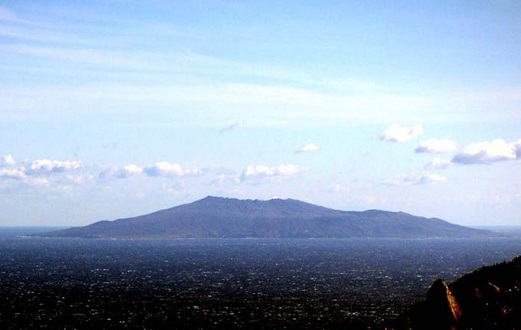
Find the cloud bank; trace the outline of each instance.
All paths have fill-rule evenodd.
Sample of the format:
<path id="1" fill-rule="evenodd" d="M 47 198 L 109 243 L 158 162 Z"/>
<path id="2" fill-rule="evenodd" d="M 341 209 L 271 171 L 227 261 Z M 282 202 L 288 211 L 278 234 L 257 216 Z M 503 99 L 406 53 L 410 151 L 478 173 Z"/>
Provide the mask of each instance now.
<path id="1" fill-rule="evenodd" d="M 145 167 L 143 171 L 147 176 L 156 177 L 180 177 L 188 175 L 196 175 L 199 173 L 199 169 L 195 168 L 190 169 L 184 167 L 177 163 L 171 163 L 164 161 Z"/>
<path id="2" fill-rule="evenodd" d="M 29 175 L 46 175 L 52 173 L 61 173 L 70 171 L 78 169 L 81 167 L 81 163 L 77 161 L 64 161 L 44 159 L 35 160 L 28 163 L 26 168 L 25 173 Z"/>
<path id="3" fill-rule="evenodd" d="M 502 139 L 494 139 L 496 140 L 479 142 L 466 146 L 462 151 L 454 156 L 452 160 L 453 162 L 465 165 L 476 164 L 490 164 L 495 162 L 513 160 L 521 159 L 521 139 L 515 142 L 508 142 Z"/>
<path id="4" fill-rule="evenodd" d="M 60 185 L 81 184 L 96 178 L 103 180 L 136 178 L 141 177 L 175 179 L 191 176 L 199 176 L 203 174 L 203 169 L 195 167 L 187 167 L 175 162 L 160 161 L 146 166 L 140 166 L 132 163 L 121 166 L 104 166 L 92 164 L 87 166 L 78 161 L 64 161 L 47 159 L 29 160 L 20 163 L 16 163 L 11 155 L 1 157 L 0 170 L 0 180 L 17 181 L 27 183 L 47 184 L 54 181 Z M 307 168 L 292 164 L 283 164 L 278 166 L 258 165 L 250 165 L 241 171 L 236 172 L 231 170 L 227 177 L 232 178 L 238 182 L 251 180 L 256 182 L 268 179 L 279 179 L 292 177 L 308 169 Z"/>
<path id="5" fill-rule="evenodd" d="M 0 179 L 8 179 L 19 180 L 23 180 L 27 178 L 27 176 L 22 170 L 16 169 L 12 169 L 0 168 Z"/>
<path id="6" fill-rule="evenodd" d="M 0 179 L 13 180 L 25 183 L 39 185 L 48 184 L 50 176 L 55 176 L 61 174 L 66 174 L 68 178 L 72 172 L 79 170 L 82 166 L 81 162 L 77 161 L 65 161 L 46 159 L 32 160 L 28 160 L 18 163 L 12 155 L 8 154 L 1 157 L 0 162 Z"/>

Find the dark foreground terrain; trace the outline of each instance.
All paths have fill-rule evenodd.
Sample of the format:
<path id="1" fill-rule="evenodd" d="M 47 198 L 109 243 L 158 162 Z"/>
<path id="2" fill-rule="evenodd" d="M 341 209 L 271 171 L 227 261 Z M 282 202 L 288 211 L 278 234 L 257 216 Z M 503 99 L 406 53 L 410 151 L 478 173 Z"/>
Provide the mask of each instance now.
<path id="1" fill-rule="evenodd" d="M 416 304 L 409 310 L 396 319 L 393 326 L 398 329 L 521 329 L 521 256 L 510 261 L 483 267 L 458 279 L 454 282 L 449 284 L 440 279 L 434 282 L 426 293 L 426 299 Z"/>
<path id="2" fill-rule="evenodd" d="M 100 329 L 133 328 L 148 329 L 171 328 L 183 329 L 284 328 L 319 329 L 326 328 L 382 328 L 411 305 L 423 299 L 425 291 L 435 279 L 440 278 L 450 281 L 483 265 L 509 260 L 521 253 L 521 240 L 512 238 L 430 240 L 426 239 L 259 240 L 255 239 L 211 240 L 127 240 L 51 239 L 3 237 L 0 241 L 0 329 L 24 329 L 47 328 L 56 329 L 93 328 Z"/>

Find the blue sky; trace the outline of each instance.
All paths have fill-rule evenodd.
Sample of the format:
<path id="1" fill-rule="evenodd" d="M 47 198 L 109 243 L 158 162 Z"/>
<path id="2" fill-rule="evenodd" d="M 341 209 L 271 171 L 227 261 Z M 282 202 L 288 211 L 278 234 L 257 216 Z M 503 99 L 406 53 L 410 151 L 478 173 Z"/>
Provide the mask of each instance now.
<path id="1" fill-rule="evenodd" d="M 277 1 L 109 1 L 0 1 L 0 225 L 83 225 L 94 221 L 137 215 L 189 202 L 211 195 L 254 199 L 293 198 L 343 210 L 385 209 L 441 218 L 464 225 L 521 225 L 521 21 L 521 4 L 513 1 L 423 1 L 355 1 Z"/>

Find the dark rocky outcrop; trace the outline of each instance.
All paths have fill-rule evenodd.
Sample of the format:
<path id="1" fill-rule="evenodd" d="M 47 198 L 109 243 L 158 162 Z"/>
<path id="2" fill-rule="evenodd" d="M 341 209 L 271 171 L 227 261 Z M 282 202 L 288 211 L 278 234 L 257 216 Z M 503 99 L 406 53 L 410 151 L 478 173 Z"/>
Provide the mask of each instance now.
<path id="1" fill-rule="evenodd" d="M 425 300 L 413 306 L 410 310 L 399 317 L 391 328 L 403 329 L 521 329 L 521 256 L 511 261 L 482 268 L 467 275 L 448 285 L 442 280 L 435 281 L 427 292 Z"/>
<path id="2" fill-rule="evenodd" d="M 371 210 L 361 212 L 339 211 L 291 199 L 274 199 L 266 201 L 254 200 L 243 200 L 215 197 L 207 197 L 202 200 L 141 216 L 111 221 L 100 221 L 84 227 L 78 227 L 38 235 L 50 237 L 151 238 L 334 238 L 359 237 L 463 237 L 488 235 L 490 232 L 455 225 L 439 219 L 418 217 L 406 213 Z"/>

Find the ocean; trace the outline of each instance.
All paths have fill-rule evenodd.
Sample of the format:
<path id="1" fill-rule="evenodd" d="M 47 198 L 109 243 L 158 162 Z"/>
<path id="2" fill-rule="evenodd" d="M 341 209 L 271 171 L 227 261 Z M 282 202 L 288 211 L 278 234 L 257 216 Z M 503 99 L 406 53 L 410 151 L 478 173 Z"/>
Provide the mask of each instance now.
<path id="1" fill-rule="evenodd" d="M 451 281 L 482 266 L 509 260 L 521 254 L 521 239 L 511 237 L 449 239 L 209 239 L 133 240 L 42 238 L 24 236 L 42 228 L 2 228 L 0 238 L 0 325 L 1 329 L 76 328 L 97 327 L 101 329 L 134 328 L 150 329 L 165 328 L 189 329 L 292 328 L 310 329 L 323 328 L 383 328 L 387 322 L 421 299 L 431 283 L 439 278 Z"/>

